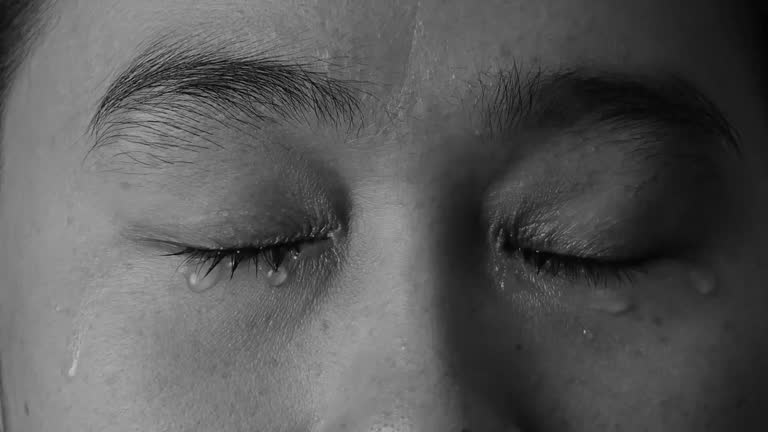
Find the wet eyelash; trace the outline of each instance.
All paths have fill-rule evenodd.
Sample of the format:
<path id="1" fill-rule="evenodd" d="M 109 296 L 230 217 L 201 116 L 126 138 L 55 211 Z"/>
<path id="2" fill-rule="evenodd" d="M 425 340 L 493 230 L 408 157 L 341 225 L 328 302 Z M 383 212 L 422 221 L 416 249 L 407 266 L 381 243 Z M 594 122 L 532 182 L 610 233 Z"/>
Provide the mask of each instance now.
<path id="1" fill-rule="evenodd" d="M 645 273 L 644 261 L 638 260 L 616 261 L 610 261 L 588 257 L 583 257 L 556 253 L 528 248 L 513 248 L 512 253 L 518 255 L 526 265 L 530 266 L 535 270 L 537 275 L 544 274 L 574 282 L 585 281 L 592 285 L 605 285 L 611 280 L 631 283 L 638 273 Z"/>
<path id="2" fill-rule="evenodd" d="M 301 252 L 301 244 L 315 240 L 297 240 L 266 246 L 254 246 L 225 249 L 208 249 L 185 246 L 180 251 L 162 255 L 163 256 L 184 256 L 185 258 L 180 267 L 185 265 L 194 266 L 197 272 L 206 267 L 208 267 L 203 276 L 208 276 L 213 270 L 223 263 L 229 265 L 230 271 L 230 280 L 234 275 L 236 270 L 241 267 L 242 263 L 251 263 L 258 272 L 258 262 L 262 260 L 275 272 L 292 253 L 298 256 Z"/>
<path id="3" fill-rule="evenodd" d="M 599 257 L 594 257 L 555 252 L 525 245 L 535 244 L 536 242 L 530 239 L 532 234 L 523 234 L 517 223 L 512 230 L 498 229 L 497 243 L 503 252 L 520 260 L 527 266 L 533 270 L 537 276 L 543 274 L 555 278 L 559 278 L 572 283 L 585 282 L 593 286 L 604 285 L 611 281 L 626 282 L 631 283 L 637 274 L 646 272 L 645 265 L 650 259 L 614 259 Z M 537 236 L 542 242 L 541 236 Z"/>

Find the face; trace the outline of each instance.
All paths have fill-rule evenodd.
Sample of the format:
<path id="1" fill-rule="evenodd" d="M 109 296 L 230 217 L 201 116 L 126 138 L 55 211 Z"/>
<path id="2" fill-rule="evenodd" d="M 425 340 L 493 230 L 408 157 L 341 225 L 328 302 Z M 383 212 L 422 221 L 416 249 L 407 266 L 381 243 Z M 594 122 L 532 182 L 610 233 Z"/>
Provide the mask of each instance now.
<path id="1" fill-rule="evenodd" d="M 756 95 L 759 82 L 734 11 L 702 1 L 674 7 L 663 1 L 313 1 L 56 1 L 49 28 L 20 71 L 8 99 L 4 122 L 0 236 L 2 367 L 7 427 L 12 431 L 440 431 L 735 430 L 759 423 L 767 394 L 765 330 L 767 209 L 765 108 Z"/>

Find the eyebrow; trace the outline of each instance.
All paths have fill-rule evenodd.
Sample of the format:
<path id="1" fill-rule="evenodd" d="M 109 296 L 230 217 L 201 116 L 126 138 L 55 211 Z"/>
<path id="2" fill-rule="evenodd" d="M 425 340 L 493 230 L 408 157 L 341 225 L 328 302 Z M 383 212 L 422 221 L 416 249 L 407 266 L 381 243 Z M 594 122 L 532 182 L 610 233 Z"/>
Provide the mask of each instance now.
<path id="1" fill-rule="evenodd" d="M 725 148 L 740 154 L 740 136 L 717 105 L 691 82 L 675 74 L 665 73 L 643 75 L 579 68 L 554 71 L 534 70 L 523 72 L 517 66 L 491 74 L 481 74 L 476 83 L 481 92 L 474 105 L 481 113 L 485 128 L 492 133 L 503 133 L 520 129 L 568 129 L 580 125 L 587 128 L 599 125 L 607 125 L 623 131 L 634 131 L 641 127 L 660 136 L 676 132 L 696 136 L 704 136 L 725 144 Z"/>
<path id="2" fill-rule="evenodd" d="M 360 87 L 361 81 L 347 80 L 331 77 L 327 71 L 334 67 L 330 62 L 306 57 L 290 57 L 265 49 L 228 48 L 218 40 L 200 43 L 196 40 L 163 36 L 152 41 L 113 81 L 99 102 L 88 128 L 96 143 L 94 148 L 121 138 L 131 138 L 123 133 L 131 127 L 171 126 L 175 129 L 200 137 L 206 132 L 194 126 L 194 118 L 224 116 L 230 121 L 239 122 L 245 117 L 252 127 L 255 123 L 283 120 L 309 121 L 310 114 L 316 120 L 334 125 L 351 127 L 360 116 L 360 95 L 366 94 Z M 156 121 L 133 121 L 128 118 L 131 114 L 148 116 Z M 174 120 L 183 120 L 184 125 L 174 123 Z"/>
<path id="3" fill-rule="evenodd" d="M 151 42 L 110 85 L 98 105 L 88 128 L 96 141 L 86 156 L 94 149 L 122 140 L 145 146 L 146 152 L 124 152 L 132 164 L 154 166 L 188 162 L 170 156 L 185 151 L 198 151 L 209 146 L 223 147 L 211 138 L 210 126 L 200 127 L 201 118 L 221 123 L 227 129 L 243 123 L 258 127 L 259 123 L 287 120 L 309 121 L 309 116 L 334 126 L 351 126 L 362 117 L 361 96 L 368 95 L 361 87 L 362 82 L 331 77 L 326 64 L 314 59 L 287 56 L 265 49 L 229 48 L 217 43 L 191 43 L 190 39 L 164 37 Z M 726 147 L 739 153 L 739 135 L 715 104 L 690 82 L 673 74 L 642 75 L 583 68 L 552 70 L 525 70 L 516 66 L 491 73 L 482 73 L 463 90 L 476 96 L 470 109 L 480 115 L 487 132 L 501 134 L 522 129 L 540 129 L 563 130 L 580 125 L 586 128 L 608 125 L 620 130 L 635 132 L 640 126 L 645 134 L 691 133 L 727 143 Z M 141 127 L 141 134 L 131 132 L 136 127 Z"/>

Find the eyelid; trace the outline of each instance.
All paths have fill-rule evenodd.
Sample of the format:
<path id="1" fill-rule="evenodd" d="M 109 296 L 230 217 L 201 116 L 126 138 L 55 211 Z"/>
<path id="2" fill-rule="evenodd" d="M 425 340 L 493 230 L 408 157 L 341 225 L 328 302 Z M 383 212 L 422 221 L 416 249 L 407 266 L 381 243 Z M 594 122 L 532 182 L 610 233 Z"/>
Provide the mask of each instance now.
<path id="1" fill-rule="evenodd" d="M 624 283 L 631 283 L 638 274 L 645 274 L 650 260 L 624 261 L 604 261 L 599 259 L 587 257 L 579 257 L 565 254 L 545 252 L 528 248 L 519 248 L 511 251 L 505 251 L 505 256 L 521 263 L 523 273 L 533 282 L 543 281 L 547 284 L 551 281 L 563 282 L 569 285 L 580 285 L 585 284 L 593 288 L 606 287 L 609 282 Z"/>
<path id="2" fill-rule="evenodd" d="M 629 219 L 604 218 L 588 223 L 574 222 L 571 218 L 565 217 L 556 209 L 543 211 L 535 208 L 532 203 L 520 207 L 512 217 L 500 216 L 493 222 L 491 233 L 495 236 L 496 243 L 500 245 L 504 242 L 511 242 L 514 247 L 533 249 L 549 253 L 608 262 L 632 262 L 642 258 L 654 256 L 672 251 L 672 238 L 637 226 L 643 222 L 633 218 Z"/>
<path id="3" fill-rule="evenodd" d="M 277 272 L 290 256 L 295 260 L 305 256 L 310 259 L 316 249 L 313 245 L 319 245 L 331 240 L 334 236 L 334 231 L 326 234 L 320 234 L 307 237 L 286 237 L 282 240 L 273 240 L 257 245 L 253 244 L 241 246 L 207 248 L 186 245 L 182 243 L 151 239 L 147 241 L 156 242 L 175 249 L 159 256 L 166 257 L 184 257 L 183 261 L 177 266 L 177 271 L 183 267 L 192 268 L 194 274 L 204 273 L 200 278 L 206 278 L 213 271 L 221 266 L 226 266 L 230 272 L 230 280 L 234 277 L 236 270 L 253 266 L 258 273 L 262 262 L 269 266 L 269 272 Z M 306 250 L 310 254 L 305 254 Z"/>
<path id="4" fill-rule="evenodd" d="M 210 262 L 210 266 L 206 271 L 204 276 L 206 276 L 218 266 L 229 260 L 231 272 L 230 279 L 234 276 L 236 270 L 243 261 L 250 262 L 257 267 L 260 260 L 264 260 L 273 270 L 277 270 L 281 265 L 287 255 L 292 252 L 298 254 L 300 250 L 298 245 L 303 242 L 295 242 L 291 243 L 262 247 L 253 247 L 222 249 L 199 249 L 188 247 L 174 253 L 165 254 L 161 256 L 181 256 L 185 257 L 184 261 L 181 265 L 188 264 L 192 264 L 196 261 L 195 267 L 198 272 Z"/>
<path id="5" fill-rule="evenodd" d="M 526 224 L 522 230 L 519 222 L 508 228 L 504 225 L 498 225 L 496 242 L 497 248 L 508 259 L 518 260 L 524 267 L 523 271 L 535 281 L 545 276 L 571 284 L 585 283 L 594 287 L 605 285 L 610 281 L 623 282 L 631 282 L 638 273 L 645 273 L 648 264 L 658 258 L 656 255 L 639 253 L 630 255 L 612 253 L 608 248 L 600 249 L 588 244 L 568 244 L 567 235 L 554 228 L 536 224 Z M 617 250 L 624 246 L 616 246 Z"/>
<path id="6" fill-rule="evenodd" d="M 342 230 L 341 224 L 329 219 L 320 223 L 316 223 L 308 221 L 297 224 L 288 225 L 274 229 L 264 229 L 248 226 L 244 228 L 239 228 L 244 222 L 230 222 L 220 225 L 209 224 L 202 228 L 198 227 L 190 227 L 180 224 L 133 225 L 122 230 L 121 236 L 130 241 L 144 245 L 157 246 L 174 249 L 189 248 L 200 250 L 245 249 L 265 248 L 283 243 L 325 238 Z"/>

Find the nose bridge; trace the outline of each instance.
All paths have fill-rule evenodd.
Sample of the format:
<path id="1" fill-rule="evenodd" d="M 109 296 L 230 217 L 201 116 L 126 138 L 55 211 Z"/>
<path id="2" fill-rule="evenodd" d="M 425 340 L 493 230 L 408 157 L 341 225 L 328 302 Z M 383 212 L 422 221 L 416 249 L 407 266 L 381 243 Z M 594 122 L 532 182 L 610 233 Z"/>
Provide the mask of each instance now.
<path id="1" fill-rule="evenodd" d="M 374 268 L 377 280 L 388 281 L 384 287 L 385 293 L 376 294 L 382 307 L 371 315 L 378 324 L 371 343 L 377 344 L 375 349 L 388 357 L 387 367 L 378 369 L 384 387 L 390 387 L 400 398 L 409 399 L 401 402 L 413 406 L 428 404 L 433 395 L 439 394 L 447 396 L 451 391 L 449 356 L 441 334 L 443 295 L 441 283 L 443 269 L 432 259 L 435 252 L 434 232 L 436 222 L 428 205 L 416 203 L 391 205 L 381 210 L 378 217 L 392 222 L 381 221 L 381 225 L 390 225 L 391 229 L 383 229 L 379 234 L 378 249 L 381 256 Z M 452 403 L 446 400 L 440 403 Z"/>
<path id="2" fill-rule="evenodd" d="M 362 276 L 356 283 L 360 285 L 359 311 L 350 320 L 365 328 L 345 372 L 340 377 L 347 392 L 344 419 L 335 419 L 333 428 L 343 424 L 356 431 L 404 431 L 461 430 L 466 424 L 465 392 L 456 377 L 454 345 L 446 333 L 447 316 L 455 303 L 456 284 L 465 284 L 477 270 L 476 256 L 463 260 L 455 258 L 475 248 L 467 244 L 465 233 L 455 236 L 455 242 L 445 237 L 461 223 L 462 215 L 446 212 L 445 200 L 434 196 L 417 195 L 401 188 L 396 198 L 390 200 L 378 198 L 369 202 L 387 203 L 368 210 L 358 218 L 365 221 L 365 227 L 353 227 L 353 237 L 364 238 L 356 247 L 360 249 L 360 257 L 351 265 L 360 267 Z"/>

